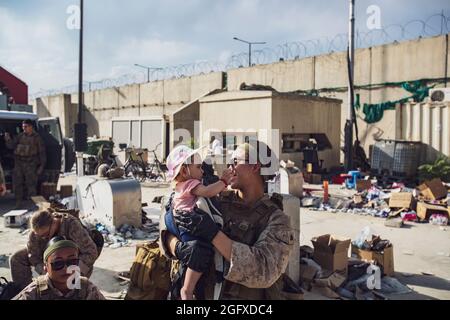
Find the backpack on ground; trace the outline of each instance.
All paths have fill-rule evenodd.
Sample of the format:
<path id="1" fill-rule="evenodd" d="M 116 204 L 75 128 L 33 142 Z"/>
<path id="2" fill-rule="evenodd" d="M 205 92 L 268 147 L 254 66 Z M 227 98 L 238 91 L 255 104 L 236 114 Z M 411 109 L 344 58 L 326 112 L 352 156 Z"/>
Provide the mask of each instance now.
<path id="1" fill-rule="evenodd" d="M 170 275 L 172 261 L 166 257 L 161 252 L 157 241 L 154 241 L 137 246 L 135 259 L 130 270 L 130 283 L 125 300 L 167 300 L 171 287 L 171 279 Z"/>

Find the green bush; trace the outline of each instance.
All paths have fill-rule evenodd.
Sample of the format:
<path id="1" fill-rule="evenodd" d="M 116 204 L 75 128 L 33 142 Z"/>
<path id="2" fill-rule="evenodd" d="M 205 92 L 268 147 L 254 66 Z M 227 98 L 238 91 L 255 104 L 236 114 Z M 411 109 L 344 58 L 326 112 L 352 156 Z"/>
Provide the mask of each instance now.
<path id="1" fill-rule="evenodd" d="M 450 182 L 450 159 L 445 156 L 441 156 L 432 164 L 427 164 L 423 165 L 418 168 L 419 173 L 419 177 L 421 181 L 428 180 L 435 178 L 439 178 L 446 182 Z"/>

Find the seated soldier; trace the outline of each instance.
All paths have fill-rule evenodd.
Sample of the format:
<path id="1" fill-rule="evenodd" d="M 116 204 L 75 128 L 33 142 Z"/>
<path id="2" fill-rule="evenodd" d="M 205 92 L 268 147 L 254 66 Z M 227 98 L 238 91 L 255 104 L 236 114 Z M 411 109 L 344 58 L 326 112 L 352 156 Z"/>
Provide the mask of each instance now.
<path id="1" fill-rule="evenodd" d="M 79 254 L 81 275 L 89 278 L 93 271 L 93 267 L 94 263 L 98 257 L 98 252 L 97 247 L 87 230 L 76 217 L 66 214 L 55 213 L 50 210 L 42 210 L 33 214 L 30 221 L 31 230 L 26 248 L 20 250 L 11 256 L 10 263 L 11 273 L 13 282 L 21 289 L 28 285 L 32 280 L 32 272 L 31 267 L 34 267 L 37 273 L 43 274 L 43 253 L 49 240 L 56 236 L 60 236 L 76 243 L 79 249 Z"/>
<path id="2" fill-rule="evenodd" d="M 43 255 L 43 260 L 45 264 L 44 269 L 47 273 L 44 275 L 40 276 L 19 293 L 19 294 L 11 300 L 105 300 L 105 298 L 96 286 L 90 282 L 87 278 L 83 277 L 69 269 L 69 267 L 77 267 L 79 263 L 79 248 L 74 242 L 57 237 L 50 241 L 48 246 Z"/>

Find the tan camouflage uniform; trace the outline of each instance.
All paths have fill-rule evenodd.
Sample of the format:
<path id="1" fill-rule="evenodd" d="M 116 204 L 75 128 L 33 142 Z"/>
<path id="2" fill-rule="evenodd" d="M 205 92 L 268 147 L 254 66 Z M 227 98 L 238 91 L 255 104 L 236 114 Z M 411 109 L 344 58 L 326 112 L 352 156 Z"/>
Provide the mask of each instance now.
<path id="1" fill-rule="evenodd" d="M 278 295 L 273 295 L 273 291 L 281 291 L 282 276 L 287 267 L 290 254 L 293 248 L 294 234 L 290 224 L 290 218 L 280 209 L 271 210 L 267 220 L 261 230 L 253 231 L 249 230 L 231 231 L 226 227 L 237 223 L 245 225 L 246 216 L 239 220 L 239 212 L 246 212 L 250 215 L 258 215 L 260 210 L 273 205 L 271 199 L 266 195 L 251 208 L 244 205 L 234 192 L 224 193 L 228 199 L 227 201 L 223 195 L 220 199 L 224 221 L 224 233 L 233 240 L 231 256 L 231 260 L 226 269 L 224 275 L 225 279 L 221 299 L 277 299 Z M 160 222 L 160 248 L 167 257 L 173 258 L 166 247 L 167 229 L 162 215 Z M 210 273 L 208 281 L 209 287 L 205 288 L 208 299 L 212 299 L 214 280 Z M 250 236 L 251 232 L 255 234 L 254 239 Z"/>
<path id="2" fill-rule="evenodd" d="M 92 273 L 94 263 L 98 257 L 97 247 L 90 236 L 88 232 L 77 218 L 67 214 L 55 214 L 61 217 L 61 224 L 59 230 L 55 236 L 61 236 L 76 243 L 80 250 L 79 254 L 81 275 L 89 278 Z M 10 262 L 12 280 L 22 288 L 28 285 L 32 280 L 31 266 L 35 267 L 38 273 L 43 273 L 43 254 L 48 241 L 38 237 L 34 232 L 30 232 L 27 248 L 21 250 L 17 252 L 11 257 Z"/>
<path id="3" fill-rule="evenodd" d="M 6 142 L 6 147 L 14 150 L 15 158 L 15 167 L 13 173 L 13 180 L 15 197 L 19 203 L 22 200 L 24 195 L 24 182 L 27 189 L 29 197 L 37 195 L 38 172 L 37 172 L 39 167 L 44 168 L 46 163 L 46 155 L 44 143 L 42 139 L 38 133 L 34 132 L 32 134 L 28 135 L 23 132 L 16 137 Z"/>
<path id="4" fill-rule="evenodd" d="M 47 273 L 39 280 L 35 280 L 24 289 L 15 297 L 11 300 L 106 300 L 98 288 L 85 277 L 81 277 L 80 280 L 81 288 L 78 290 L 71 290 L 65 295 L 53 286 L 53 285 Z M 43 285 L 39 286 L 39 281 L 43 281 Z"/>

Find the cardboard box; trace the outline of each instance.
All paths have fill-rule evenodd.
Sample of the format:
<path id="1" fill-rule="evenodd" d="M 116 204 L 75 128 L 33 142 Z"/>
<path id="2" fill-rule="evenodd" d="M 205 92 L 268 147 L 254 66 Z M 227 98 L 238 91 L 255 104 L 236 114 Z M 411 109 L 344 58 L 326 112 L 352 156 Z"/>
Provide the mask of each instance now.
<path id="1" fill-rule="evenodd" d="M 434 200 L 441 199 L 447 197 L 447 193 L 448 193 L 447 189 L 439 178 L 434 179 L 429 181 L 425 181 L 422 185 L 418 186 L 418 189 L 421 193 L 426 198 L 430 200 Z"/>
<path id="2" fill-rule="evenodd" d="M 389 276 L 394 276 L 394 265 L 393 246 L 385 248 L 383 252 L 364 250 L 360 249 L 352 244 L 352 256 L 354 255 L 362 260 L 371 261 L 376 261 L 378 265 L 383 267 L 383 274 Z"/>
<path id="3" fill-rule="evenodd" d="M 413 194 L 408 192 L 401 192 L 397 193 L 391 193 L 391 196 L 389 200 L 389 207 L 392 208 L 401 208 L 414 209 L 415 205 L 415 200 Z"/>
<path id="4" fill-rule="evenodd" d="M 317 262 L 322 268 L 331 271 L 341 271 L 346 274 L 348 270 L 348 250 L 350 245 L 351 239 L 338 239 L 328 234 L 318 237 L 316 237 L 311 240 L 313 244 L 314 248 L 313 260 Z"/>
<path id="5" fill-rule="evenodd" d="M 362 195 L 358 194 L 355 194 L 353 197 L 353 201 L 356 205 L 357 204 L 363 203 L 363 199 Z"/>
<path id="6" fill-rule="evenodd" d="M 417 210 L 416 208 L 417 216 L 418 218 L 423 221 L 428 220 L 431 215 L 436 213 L 439 214 L 443 214 L 448 216 L 450 212 L 450 209 L 447 207 L 435 205 L 430 204 L 422 202 L 417 203 Z"/>
<path id="7" fill-rule="evenodd" d="M 73 190 L 72 185 L 61 185 L 60 190 L 60 195 L 61 199 L 68 198 L 66 197 L 71 197 L 73 194 Z"/>
<path id="8" fill-rule="evenodd" d="M 49 200 L 49 198 L 56 195 L 57 193 L 57 186 L 55 183 L 51 183 L 45 182 L 41 184 L 41 188 L 40 193 L 45 199 Z"/>
<path id="9" fill-rule="evenodd" d="M 304 173 L 304 181 L 310 184 L 322 184 L 322 175 L 318 174 L 310 173 Z"/>
<path id="10" fill-rule="evenodd" d="M 369 180 L 357 180 L 356 184 L 356 188 L 357 192 L 361 192 L 365 190 L 369 190 L 372 186 L 372 182 Z"/>

